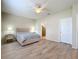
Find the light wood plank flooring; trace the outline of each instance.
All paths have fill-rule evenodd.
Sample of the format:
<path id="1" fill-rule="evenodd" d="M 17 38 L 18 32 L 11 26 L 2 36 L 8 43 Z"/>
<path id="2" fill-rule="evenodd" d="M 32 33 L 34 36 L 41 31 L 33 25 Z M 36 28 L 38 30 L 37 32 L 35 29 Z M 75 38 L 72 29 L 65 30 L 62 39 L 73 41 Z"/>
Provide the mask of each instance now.
<path id="1" fill-rule="evenodd" d="M 72 59 L 78 59 L 78 50 L 76 49 L 72 49 Z"/>
<path id="2" fill-rule="evenodd" d="M 72 58 L 77 59 L 77 54 L 76 53 L 78 53 L 74 51 L 72 54 L 73 49 L 72 51 L 72 46 L 68 44 L 60 43 L 47 40 L 42 40 L 38 42 L 33 44 L 29 45 L 23 47 L 21 46 L 16 42 L 11 43 L 3 45 L 2 44 L 1 50 L 2 48 L 1 53 L 1 55 L 2 59 L 74 59 Z M 75 54 L 75 57 L 74 55 Z"/>

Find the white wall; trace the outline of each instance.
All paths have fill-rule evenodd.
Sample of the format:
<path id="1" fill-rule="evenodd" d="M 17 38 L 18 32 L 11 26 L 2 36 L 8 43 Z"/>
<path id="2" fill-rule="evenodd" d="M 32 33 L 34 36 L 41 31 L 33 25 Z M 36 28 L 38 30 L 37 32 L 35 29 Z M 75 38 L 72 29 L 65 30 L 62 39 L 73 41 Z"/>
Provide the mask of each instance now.
<path id="1" fill-rule="evenodd" d="M 54 15 L 52 15 L 43 19 L 41 19 L 41 23 L 43 23 L 45 25 L 46 29 L 46 38 L 49 40 L 60 42 L 60 20 L 63 19 L 70 17 L 72 17 L 72 9 L 70 7 L 70 9 L 62 11 L 62 12 L 57 13 Z"/>
<path id="2" fill-rule="evenodd" d="M 26 18 L 13 15 L 5 13 L 2 13 L 2 17 L 1 22 L 2 20 L 1 24 L 2 22 L 2 36 L 7 33 L 6 30 L 7 32 L 7 27 L 12 27 L 13 32 L 15 33 L 16 28 L 32 28 L 30 27 L 35 26 L 35 20 L 30 19 Z"/>
<path id="3" fill-rule="evenodd" d="M 36 32 L 41 35 L 42 30 L 41 29 L 41 21 L 40 20 L 36 20 L 35 25 L 35 32 Z"/>
<path id="4" fill-rule="evenodd" d="M 72 27 L 73 25 L 72 30 L 72 44 L 73 48 L 78 48 L 78 29 L 77 31 L 78 27 L 78 22 L 77 24 L 78 20 L 78 17 L 77 19 L 78 15 L 78 4 L 77 3 L 73 3 L 72 16 Z"/>

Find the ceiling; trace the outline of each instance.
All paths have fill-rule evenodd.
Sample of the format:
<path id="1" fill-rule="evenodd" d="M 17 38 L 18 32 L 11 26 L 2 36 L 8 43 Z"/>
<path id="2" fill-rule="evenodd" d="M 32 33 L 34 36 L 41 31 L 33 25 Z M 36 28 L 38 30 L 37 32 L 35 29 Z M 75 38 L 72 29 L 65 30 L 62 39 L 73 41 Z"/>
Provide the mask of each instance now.
<path id="1" fill-rule="evenodd" d="M 34 19 L 42 18 L 55 13 L 58 12 L 59 12 L 66 9 L 70 8 L 72 5 L 73 0 L 2 0 L 2 12 L 4 12 L 9 13 L 14 15 L 21 16 L 29 18 Z M 47 5 L 44 7 L 48 10 L 46 11 L 45 11 L 40 14 L 35 13 L 34 7 L 36 6 L 34 5 L 39 3 L 43 5 Z M 48 15 L 48 13 L 49 13 L 49 14 Z"/>

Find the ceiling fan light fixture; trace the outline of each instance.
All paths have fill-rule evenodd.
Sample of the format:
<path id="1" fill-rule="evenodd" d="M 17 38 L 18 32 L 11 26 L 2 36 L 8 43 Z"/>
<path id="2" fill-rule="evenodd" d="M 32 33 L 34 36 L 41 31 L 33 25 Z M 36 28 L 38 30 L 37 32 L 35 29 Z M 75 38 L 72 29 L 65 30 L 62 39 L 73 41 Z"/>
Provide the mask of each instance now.
<path id="1" fill-rule="evenodd" d="M 42 12 L 42 8 L 35 8 L 35 12 L 39 14 L 40 13 Z"/>

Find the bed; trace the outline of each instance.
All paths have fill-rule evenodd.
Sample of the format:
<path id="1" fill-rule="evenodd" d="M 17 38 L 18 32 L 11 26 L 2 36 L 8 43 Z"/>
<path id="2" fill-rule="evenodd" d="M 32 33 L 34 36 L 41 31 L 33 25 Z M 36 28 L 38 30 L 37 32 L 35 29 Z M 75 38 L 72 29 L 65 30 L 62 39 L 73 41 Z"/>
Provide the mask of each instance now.
<path id="1" fill-rule="evenodd" d="M 18 42 L 23 46 L 33 43 L 37 42 L 41 39 L 39 34 L 38 34 L 35 32 L 30 32 L 28 28 L 27 29 L 19 28 L 17 30 L 16 37 Z"/>

